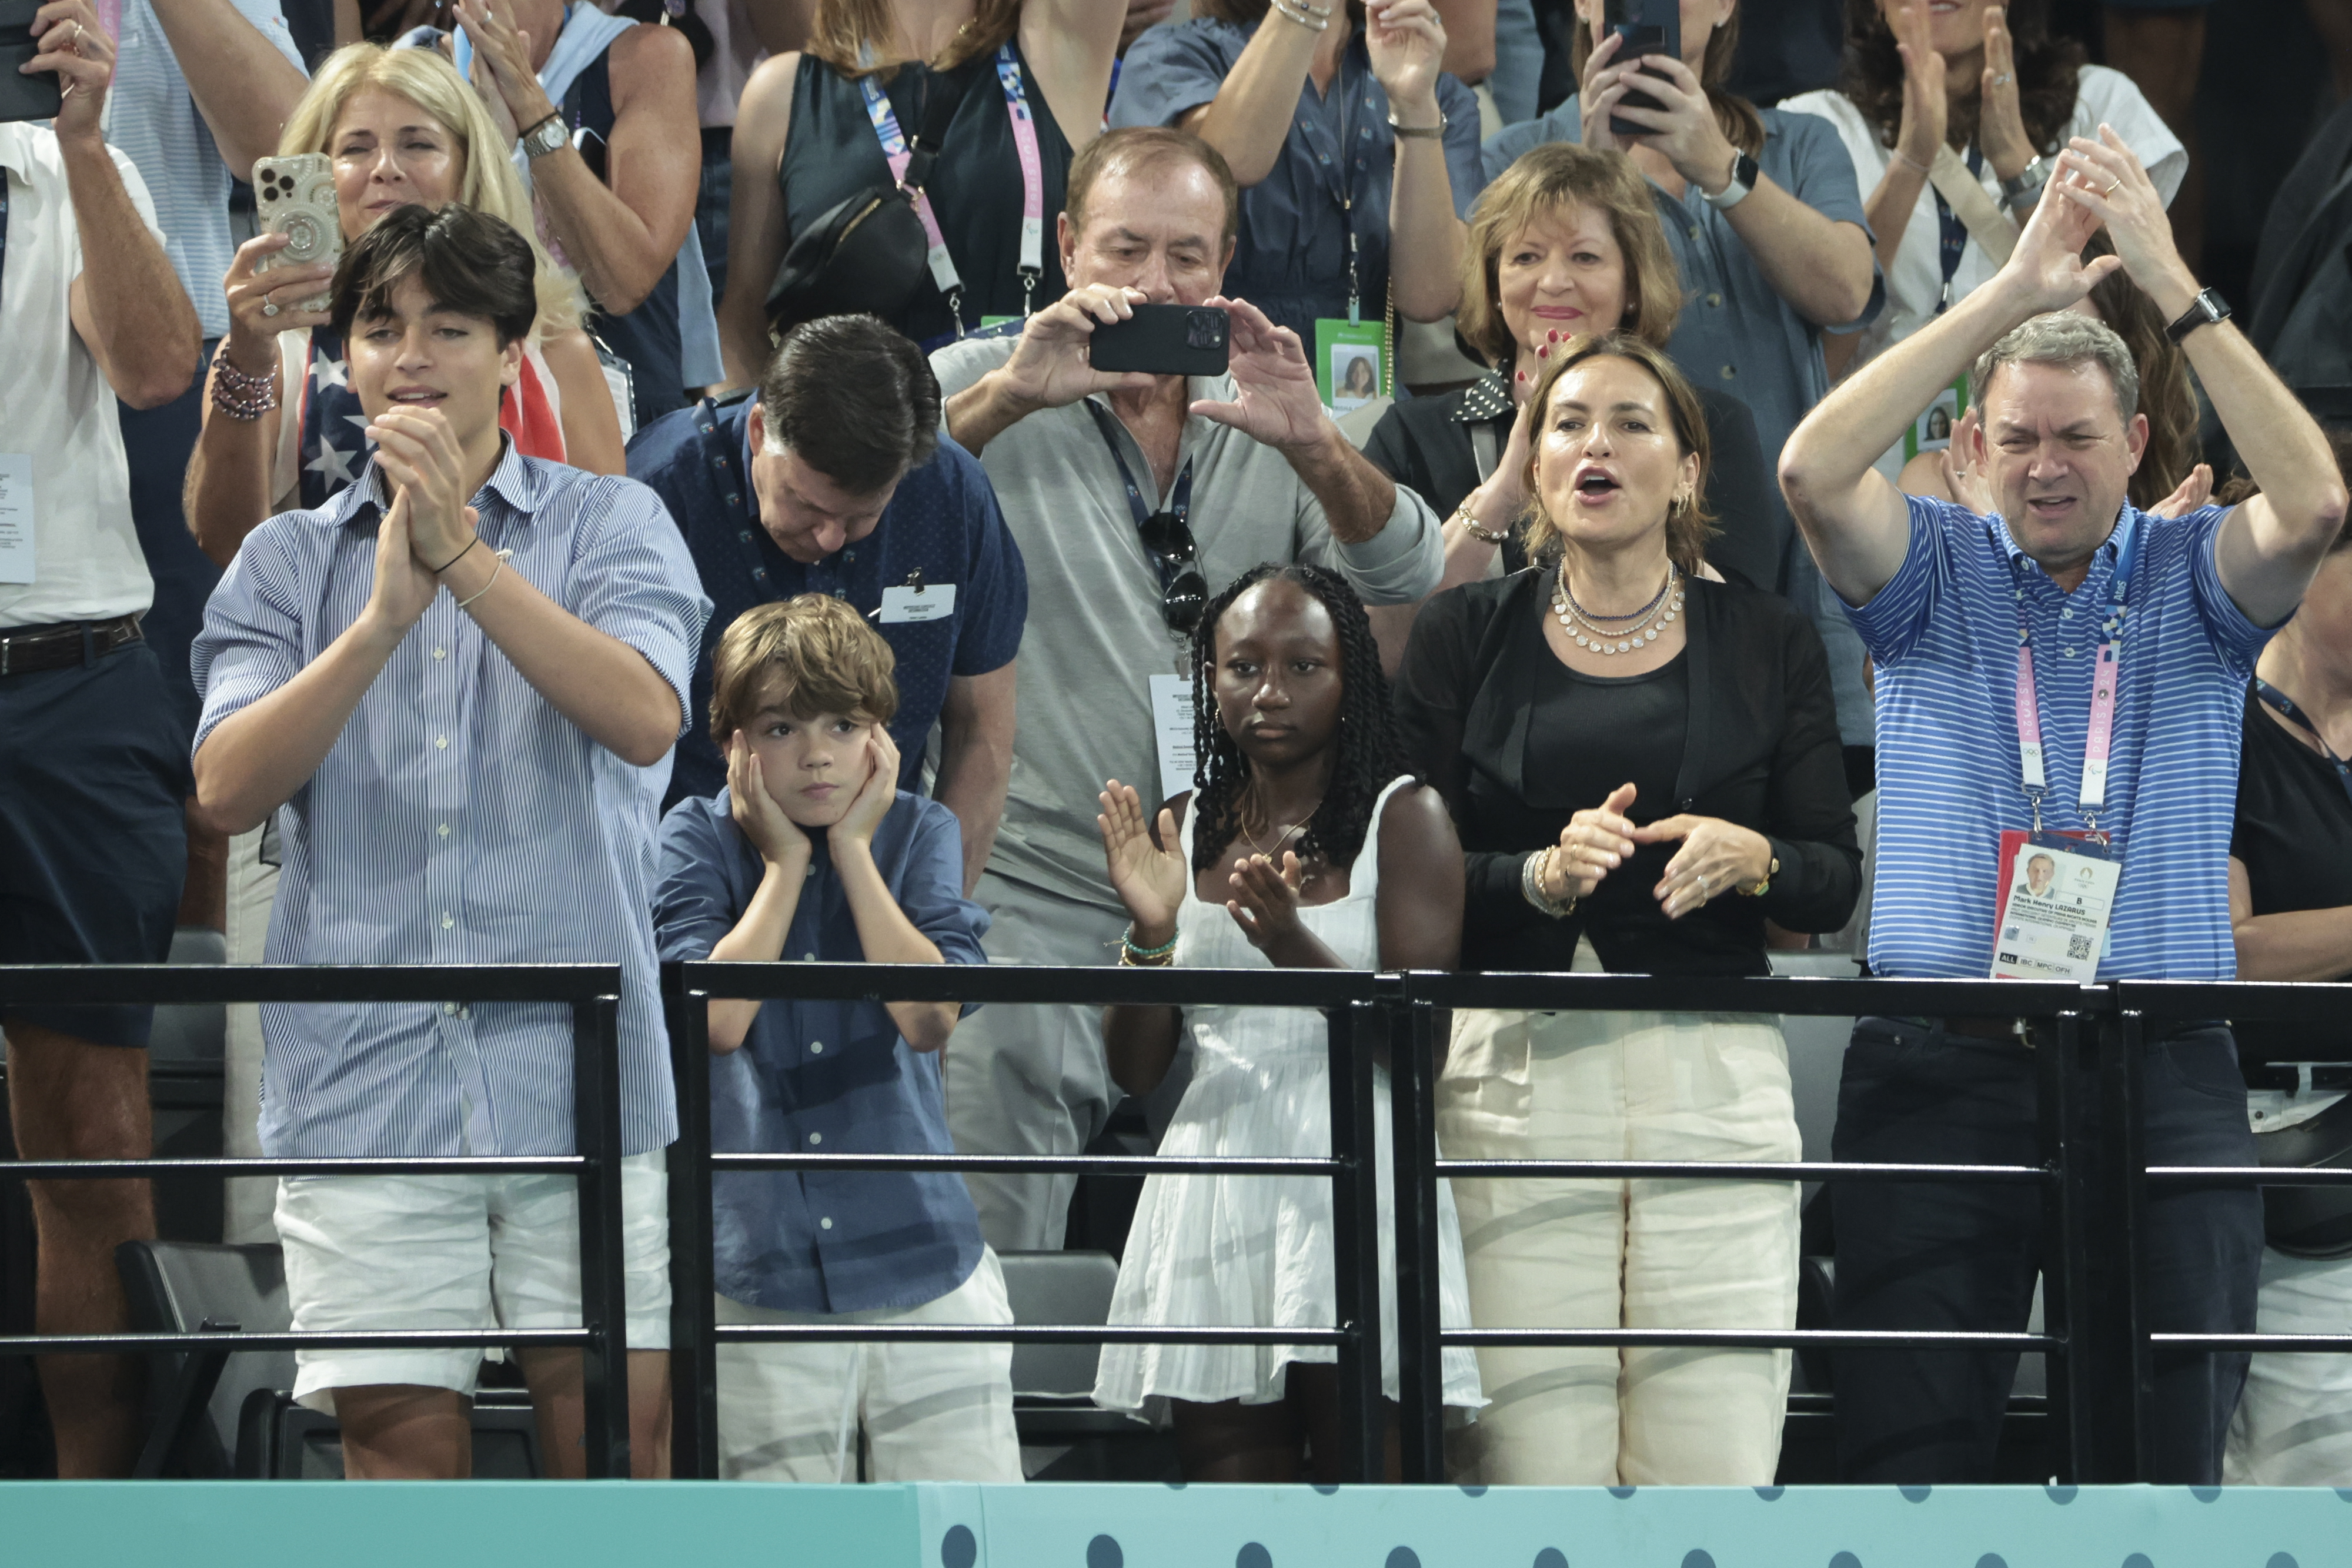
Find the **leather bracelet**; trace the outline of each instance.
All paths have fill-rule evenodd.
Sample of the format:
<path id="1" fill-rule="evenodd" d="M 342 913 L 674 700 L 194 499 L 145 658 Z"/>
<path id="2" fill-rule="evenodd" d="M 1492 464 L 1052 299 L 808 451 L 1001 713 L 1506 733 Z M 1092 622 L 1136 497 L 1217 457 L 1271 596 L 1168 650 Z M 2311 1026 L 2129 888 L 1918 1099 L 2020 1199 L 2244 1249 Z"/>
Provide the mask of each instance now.
<path id="1" fill-rule="evenodd" d="M 463 559 L 467 553 L 481 542 L 478 533 L 451 559 L 441 566 L 431 569 L 432 573 L 436 577 L 444 573 Z"/>

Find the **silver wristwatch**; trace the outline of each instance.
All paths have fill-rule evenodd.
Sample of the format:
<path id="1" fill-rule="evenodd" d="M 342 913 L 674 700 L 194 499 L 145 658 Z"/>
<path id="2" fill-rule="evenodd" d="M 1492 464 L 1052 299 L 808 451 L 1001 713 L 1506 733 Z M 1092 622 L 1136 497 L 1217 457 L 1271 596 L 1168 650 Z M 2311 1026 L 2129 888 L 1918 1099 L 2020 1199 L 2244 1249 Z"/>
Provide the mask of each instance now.
<path id="1" fill-rule="evenodd" d="M 521 136 L 521 145 L 528 157 L 534 161 L 566 145 L 570 139 L 560 110 L 544 117 Z"/>
<path id="2" fill-rule="evenodd" d="M 2055 166 L 2048 156 L 2037 154 L 2014 179 L 2000 182 L 2003 204 L 2014 213 L 2025 211 L 2037 202 Z"/>

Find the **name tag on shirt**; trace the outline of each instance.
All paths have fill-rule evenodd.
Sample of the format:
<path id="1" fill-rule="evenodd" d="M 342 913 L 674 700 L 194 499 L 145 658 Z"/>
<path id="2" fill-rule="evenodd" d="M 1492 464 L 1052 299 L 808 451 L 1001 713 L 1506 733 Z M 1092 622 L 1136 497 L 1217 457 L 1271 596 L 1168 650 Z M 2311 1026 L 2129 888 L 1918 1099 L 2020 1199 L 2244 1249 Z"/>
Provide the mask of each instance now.
<path id="1" fill-rule="evenodd" d="M 0 583 L 26 585 L 35 583 L 35 494 L 32 456 L 28 454 L 0 453 Z"/>
<path id="2" fill-rule="evenodd" d="M 948 619 L 953 612 L 957 591 L 955 584 L 918 586 L 902 586 L 885 588 L 877 619 L 882 623 L 917 623 Z"/>
<path id="3" fill-rule="evenodd" d="M 1173 674 L 1155 674 L 1149 677 L 1162 801 L 1192 789 L 1196 762 L 1194 741 L 1194 706 L 1191 676 Z"/>
<path id="4" fill-rule="evenodd" d="M 2121 868 L 2110 846 L 2078 833 L 2033 833 L 2011 830 L 2001 834 L 1993 958 L 1990 977 L 2093 983 L 2105 946 Z"/>

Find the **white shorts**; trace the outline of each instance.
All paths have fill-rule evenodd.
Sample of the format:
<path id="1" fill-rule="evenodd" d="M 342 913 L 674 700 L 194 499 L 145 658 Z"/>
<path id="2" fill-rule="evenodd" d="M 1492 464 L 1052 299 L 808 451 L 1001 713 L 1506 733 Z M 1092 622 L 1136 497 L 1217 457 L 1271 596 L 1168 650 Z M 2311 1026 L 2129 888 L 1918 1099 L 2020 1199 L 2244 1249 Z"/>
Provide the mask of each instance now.
<path id="1" fill-rule="evenodd" d="M 871 1481 L 1019 1482 L 1024 1479 L 1012 1411 L 1011 1346 L 1008 1343 L 721 1343 L 715 1359 L 721 1479 L 815 1482 L 854 1481 L 857 1477 L 856 1441 L 862 1429 Z M 817 1314 L 769 1310 L 719 1296 L 716 1304 L 719 1323 L 1012 1323 L 1013 1320 L 996 1254 L 986 1249 L 971 1276 L 954 1291 L 914 1308 Z"/>
<path id="2" fill-rule="evenodd" d="M 281 1180 L 274 1218 L 283 1245 L 292 1328 L 299 1333 L 577 1327 L 582 1320 L 576 1180 L 566 1173 L 509 1176 L 306 1176 Z M 665 1154 L 656 1150 L 623 1160 L 624 1250 L 627 1294 L 626 1345 L 631 1350 L 667 1349 L 670 1303 Z M 298 1351 L 297 1399 L 331 1415 L 336 1387 L 409 1385 L 474 1393 L 482 1348 Z"/>

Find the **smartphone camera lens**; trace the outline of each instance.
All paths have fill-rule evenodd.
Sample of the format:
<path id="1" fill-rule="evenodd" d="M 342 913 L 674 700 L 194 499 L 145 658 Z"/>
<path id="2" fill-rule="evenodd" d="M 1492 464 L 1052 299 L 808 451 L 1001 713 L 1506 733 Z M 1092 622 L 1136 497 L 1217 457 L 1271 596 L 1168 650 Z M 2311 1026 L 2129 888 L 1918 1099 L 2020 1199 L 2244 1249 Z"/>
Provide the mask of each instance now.
<path id="1" fill-rule="evenodd" d="M 1224 312 L 1212 308 L 1196 308 L 1188 312 L 1186 323 L 1186 345 L 1191 350 L 1213 350 L 1223 347 L 1227 340 L 1227 319 Z"/>

